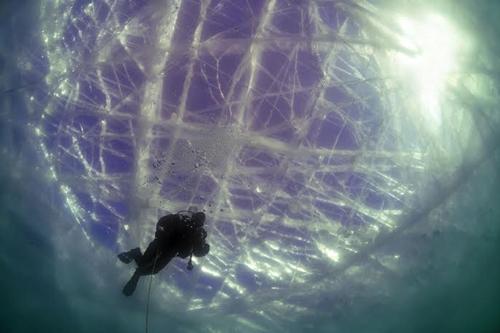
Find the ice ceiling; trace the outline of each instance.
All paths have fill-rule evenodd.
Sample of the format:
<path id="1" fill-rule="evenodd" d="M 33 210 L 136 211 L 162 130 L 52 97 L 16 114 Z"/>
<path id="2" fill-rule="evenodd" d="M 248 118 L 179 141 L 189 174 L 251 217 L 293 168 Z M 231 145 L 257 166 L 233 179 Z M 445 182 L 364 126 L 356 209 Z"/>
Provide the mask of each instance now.
<path id="1" fill-rule="evenodd" d="M 92 246 L 108 248 L 113 253 L 140 244 L 144 249 L 153 235 L 155 221 L 162 215 L 195 206 L 207 213 L 211 255 L 196 262 L 196 274 L 188 273 L 183 262 L 174 262 L 158 279 L 165 300 L 192 311 L 230 312 L 248 308 L 248 317 L 240 320 L 249 327 L 322 308 L 325 292 L 336 296 L 328 300 L 328 310 L 340 307 L 361 290 L 380 288 L 387 272 L 397 271 L 411 255 L 389 243 L 410 226 L 418 223 L 451 194 L 465 175 L 483 159 L 493 141 L 486 129 L 478 136 L 478 122 L 465 100 L 485 98 L 493 89 L 487 77 L 470 73 L 475 40 L 444 14 L 421 5 L 408 8 L 371 1 L 214 1 L 48 1 L 41 5 L 40 36 L 43 48 L 23 64 L 25 71 L 36 72 L 40 80 L 29 99 L 30 108 L 40 121 L 30 125 L 34 136 L 39 137 L 39 149 L 50 165 L 47 176 L 59 187 L 69 210 Z"/>

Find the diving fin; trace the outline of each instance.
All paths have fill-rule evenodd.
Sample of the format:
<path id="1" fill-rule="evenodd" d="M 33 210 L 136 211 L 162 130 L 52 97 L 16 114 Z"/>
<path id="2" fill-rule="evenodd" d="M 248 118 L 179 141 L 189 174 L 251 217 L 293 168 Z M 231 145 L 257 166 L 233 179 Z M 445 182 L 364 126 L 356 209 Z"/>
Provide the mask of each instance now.
<path id="1" fill-rule="evenodd" d="M 117 256 L 120 261 L 126 264 L 130 263 L 133 260 L 139 256 L 141 256 L 141 253 L 139 248 L 134 248 L 132 250 L 118 254 L 118 256 Z"/>
<path id="2" fill-rule="evenodd" d="M 140 278 L 140 275 L 136 273 L 134 273 L 134 274 L 124 287 L 122 291 L 125 296 L 131 296 L 135 290 L 137 286 L 137 284 Z"/>

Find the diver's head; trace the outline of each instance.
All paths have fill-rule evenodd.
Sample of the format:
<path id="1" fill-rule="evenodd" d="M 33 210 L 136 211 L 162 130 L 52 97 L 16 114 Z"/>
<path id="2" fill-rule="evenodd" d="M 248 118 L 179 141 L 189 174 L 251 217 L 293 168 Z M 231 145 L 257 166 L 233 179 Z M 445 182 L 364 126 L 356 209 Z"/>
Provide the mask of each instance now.
<path id="1" fill-rule="evenodd" d="M 195 248 L 193 251 L 193 255 L 197 257 L 202 257 L 208 254 L 210 249 L 210 247 L 208 243 L 204 243 L 203 246 L 199 247 L 200 248 Z"/>
<path id="2" fill-rule="evenodd" d="M 202 212 L 196 212 L 198 213 L 194 213 L 192 216 L 193 225 L 196 227 L 201 227 L 204 225 L 205 219 L 205 214 Z"/>

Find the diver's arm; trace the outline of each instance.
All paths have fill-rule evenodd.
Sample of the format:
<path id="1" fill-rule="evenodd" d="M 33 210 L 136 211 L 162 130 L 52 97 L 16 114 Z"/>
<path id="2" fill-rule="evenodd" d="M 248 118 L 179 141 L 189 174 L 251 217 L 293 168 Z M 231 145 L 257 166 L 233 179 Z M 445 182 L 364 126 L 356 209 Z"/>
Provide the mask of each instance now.
<path id="1" fill-rule="evenodd" d="M 158 222 L 157 221 L 155 236 L 157 239 L 162 233 L 164 234 L 171 231 L 173 225 L 177 215 L 171 214 L 161 217 Z"/>
<path id="2" fill-rule="evenodd" d="M 161 217 L 157 223 L 156 228 L 157 226 L 157 230 L 159 229 L 163 230 L 166 229 L 167 225 L 171 223 L 175 219 L 175 215 L 171 214 Z"/>

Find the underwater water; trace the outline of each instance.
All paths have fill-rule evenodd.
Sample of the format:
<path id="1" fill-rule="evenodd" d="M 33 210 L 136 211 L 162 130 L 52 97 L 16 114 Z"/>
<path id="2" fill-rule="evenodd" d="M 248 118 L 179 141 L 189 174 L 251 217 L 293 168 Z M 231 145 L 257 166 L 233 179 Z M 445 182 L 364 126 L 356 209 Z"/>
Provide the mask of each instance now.
<path id="1" fill-rule="evenodd" d="M 500 328 L 500 176 L 499 46 L 498 40 L 500 1 L 329 1 L 271 0 L 143 1 L 83 0 L 77 1 L 3 1 L 0 5 L 0 291 L 0 332 L 498 332 Z M 194 271 L 186 271 L 186 260 L 177 258 L 152 279 L 142 278 L 134 295 L 126 298 L 120 291 L 134 270 L 116 259 L 117 253 L 138 246 L 144 250 L 153 237 L 157 218 L 193 207 L 206 212 L 210 254 L 194 260 Z"/>

